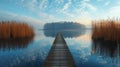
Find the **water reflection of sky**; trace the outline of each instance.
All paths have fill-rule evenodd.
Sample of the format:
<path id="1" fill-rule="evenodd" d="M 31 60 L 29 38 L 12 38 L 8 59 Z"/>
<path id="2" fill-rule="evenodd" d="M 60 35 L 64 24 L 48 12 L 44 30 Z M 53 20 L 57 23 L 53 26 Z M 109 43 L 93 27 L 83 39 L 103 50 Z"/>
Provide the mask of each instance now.
<path id="1" fill-rule="evenodd" d="M 37 30 L 36 35 L 33 42 L 29 43 L 29 45 L 25 48 L 21 48 L 14 50 L 10 49 L 12 50 L 4 50 L 6 51 L 0 50 L 0 67 L 41 67 L 48 53 L 54 39 L 53 37 L 47 37 L 45 36 L 43 31 L 38 31 Z M 111 60 L 111 58 L 104 59 L 103 56 L 98 55 L 96 54 L 92 54 L 91 51 L 92 44 L 91 39 L 91 31 L 87 30 L 89 31 L 86 31 L 86 33 L 80 36 L 71 38 L 65 38 L 65 39 L 72 54 L 78 67 L 119 67 L 119 65 L 115 64 L 112 63 L 107 60 Z"/>
<path id="2" fill-rule="evenodd" d="M 71 51 L 74 58 L 76 62 L 76 63 L 78 66 L 78 67 L 82 66 L 80 67 L 119 67 L 119 62 L 120 64 L 119 60 L 120 59 L 119 57 L 118 60 L 116 63 L 113 63 L 111 62 L 115 60 L 112 60 L 112 59 L 108 57 L 109 58 L 104 59 L 103 56 L 102 56 L 95 54 L 91 54 L 92 43 L 91 40 L 91 32 L 89 31 L 87 31 L 87 33 L 83 35 L 76 38 L 68 39 L 70 38 L 66 39 L 68 46 L 69 44 L 70 51 Z"/>
<path id="3" fill-rule="evenodd" d="M 35 67 L 33 66 L 37 67 L 35 66 L 39 67 L 38 66 L 40 67 L 42 65 L 43 61 L 47 55 L 48 51 L 49 51 L 50 47 L 52 44 L 54 38 L 47 38 L 43 35 L 41 31 L 37 33 L 40 33 L 40 35 L 37 34 L 34 39 L 34 41 L 27 46 L 29 47 L 23 48 L 22 48 L 14 50 L 10 49 L 12 50 L 9 49 L 9 50 L 2 51 L 4 50 L 0 50 L 0 67 Z"/>

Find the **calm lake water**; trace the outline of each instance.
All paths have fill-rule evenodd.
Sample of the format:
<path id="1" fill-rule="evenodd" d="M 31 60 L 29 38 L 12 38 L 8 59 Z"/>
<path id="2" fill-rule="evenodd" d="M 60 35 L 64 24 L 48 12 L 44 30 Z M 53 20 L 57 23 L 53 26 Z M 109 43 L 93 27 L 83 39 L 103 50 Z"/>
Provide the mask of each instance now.
<path id="1" fill-rule="evenodd" d="M 38 30 L 40 31 L 36 31 L 36 35 L 33 40 L 31 39 L 15 40 L 0 41 L 0 67 L 42 67 L 42 63 L 43 64 L 46 57 L 51 47 L 54 40 L 55 34 L 59 31 L 47 30 Z M 68 31 L 62 31 L 63 35 L 64 36 L 68 46 L 72 54 L 77 66 L 80 67 L 120 67 L 120 48 L 119 44 L 112 46 L 107 44 L 106 46 L 104 43 L 100 43 L 103 41 L 92 41 L 91 38 L 91 30 L 81 31 L 70 30 Z"/>

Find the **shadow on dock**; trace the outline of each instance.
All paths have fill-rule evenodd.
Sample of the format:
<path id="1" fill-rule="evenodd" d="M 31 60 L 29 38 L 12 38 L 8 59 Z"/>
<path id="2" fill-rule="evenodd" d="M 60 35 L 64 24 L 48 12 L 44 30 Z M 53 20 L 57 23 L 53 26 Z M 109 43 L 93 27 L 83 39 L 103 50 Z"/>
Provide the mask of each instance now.
<path id="1" fill-rule="evenodd" d="M 64 38 L 61 33 L 57 33 L 57 35 L 54 41 L 49 53 L 47 57 L 43 66 L 44 67 L 76 67 L 76 65 L 71 53 L 70 52 L 68 47 L 64 39 Z"/>

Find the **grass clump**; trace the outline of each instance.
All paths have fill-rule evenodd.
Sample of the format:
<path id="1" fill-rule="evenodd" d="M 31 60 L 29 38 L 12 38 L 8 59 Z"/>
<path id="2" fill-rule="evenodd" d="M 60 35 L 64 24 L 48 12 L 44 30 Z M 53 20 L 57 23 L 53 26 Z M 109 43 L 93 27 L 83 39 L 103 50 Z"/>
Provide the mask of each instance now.
<path id="1" fill-rule="evenodd" d="M 107 19 L 109 20 L 105 20 L 93 21 L 92 24 L 92 39 L 100 39 L 98 38 L 106 40 L 115 41 L 120 40 L 120 20 L 115 20 Z"/>
<path id="2" fill-rule="evenodd" d="M 34 32 L 33 27 L 29 26 L 28 24 L 19 22 L 11 21 L 12 22 L 6 21 L 8 22 L 4 21 L 1 21 L 0 24 L 0 39 L 9 39 L 14 38 L 12 39 L 21 38 L 26 38 L 33 37 L 34 36 Z"/>

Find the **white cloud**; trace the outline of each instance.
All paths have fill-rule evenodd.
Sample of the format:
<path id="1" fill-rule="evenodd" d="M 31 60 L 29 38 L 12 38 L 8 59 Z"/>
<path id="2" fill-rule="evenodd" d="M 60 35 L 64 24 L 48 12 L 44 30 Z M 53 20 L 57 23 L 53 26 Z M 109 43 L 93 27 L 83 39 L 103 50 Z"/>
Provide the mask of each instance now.
<path id="1" fill-rule="evenodd" d="M 64 0 L 54 0 L 59 4 L 60 4 L 64 2 Z"/>
<path id="2" fill-rule="evenodd" d="M 81 22 L 79 23 L 83 22 L 83 24 L 89 25 L 91 22 L 89 18 L 91 16 L 89 14 L 91 13 L 86 10 L 87 9 L 91 10 L 91 12 L 93 12 L 97 10 L 97 8 L 90 3 L 88 2 L 91 0 L 83 0 L 75 5 L 80 5 L 78 9 L 77 7 L 72 7 L 74 8 L 73 11 L 73 12 L 68 10 L 68 9 L 71 5 L 71 0 L 70 0 L 64 5 L 63 9 L 59 10 L 56 11 L 58 11 L 64 15 L 65 15 L 69 18 L 72 18 L 72 20 L 70 19 L 68 20 L 74 21 Z M 84 18 L 83 19 L 83 17 L 84 17 Z"/>
<path id="3" fill-rule="evenodd" d="M 39 6 L 40 10 L 42 10 L 42 9 L 47 7 L 47 4 L 48 0 L 42 0 L 42 1 Z"/>
<path id="4" fill-rule="evenodd" d="M 6 21 L 16 21 L 25 22 L 32 25 L 34 24 L 35 25 L 39 25 L 43 24 L 40 20 L 29 16 L 21 15 L 10 12 L 4 11 L 0 11 L 0 20 L 3 21 L 1 20 Z"/>
<path id="5" fill-rule="evenodd" d="M 68 8 L 70 3 L 69 3 L 65 4 L 65 5 L 62 10 L 64 11 L 65 10 Z"/>
<path id="6" fill-rule="evenodd" d="M 90 3 L 89 3 L 85 1 L 81 1 L 81 6 L 82 10 L 89 9 L 93 11 L 96 11 L 98 9 Z"/>
<path id="7" fill-rule="evenodd" d="M 97 9 L 97 8 L 90 4 L 86 4 L 87 7 L 94 11 L 98 10 Z"/>
<path id="8" fill-rule="evenodd" d="M 32 11 L 35 11 L 37 0 L 21 0 L 22 4 L 22 7 L 26 7 L 28 9 Z M 18 4 L 19 4 L 19 3 L 18 2 Z"/>
<path id="9" fill-rule="evenodd" d="M 29 9 L 35 14 L 40 17 L 40 18 L 42 22 L 46 22 L 50 21 L 55 20 L 55 17 L 53 15 L 49 14 L 46 13 L 41 10 L 45 10 L 43 9 L 47 8 L 48 2 L 48 0 L 42 0 L 39 2 L 36 0 L 31 0 L 27 1 L 29 0 L 24 0 L 23 4 L 24 3 L 26 3 L 25 6 Z M 31 19 L 37 22 L 36 20 L 38 19 Z M 30 18 L 30 17 L 29 16 L 29 18 Z M 27 20 L 27 19 L 26 18 L 26 20 Z"/>
<path id="10" fill-rule="evenodd" d="M 30 0 L 32 1 L 28 3 L 28 7 L 33 11 L 34 11 L 36 4 L 37 0 Z"/>
<path id="11" fill-rule="evenodd" d="M 120 17 L 120 5 L 118 5 L 113 7 L 109 10 L 108 15 L 109 16 L 116 17 Z"/>
<path id="12" fill-rule="evenodd" d="M 51 22 L 59 19 L 57 19 L 57 18 L 50 14 L 48 14 L 44 12 L 41 12 L 37 13 L 41 19 L 41 21 L 46 22 Z"/>
<path id="13" fill-rule="evenodd" d="M 67 2 L 63 7 L 62 11 L 64 11 L 68 9 L 71 4 L 71 0 L 68 0 L 68 4 Z"/>
<path id="14" fill-rule="evenodd" d="M 68 11 L 68 9 L 71 5 L 72 1 L 71 3 L 71 0 L 67 0 L 69 1 L 64 5 L 62 9 L 55 10 L 58 11 L 63 14 L 69 17 L 75 17 L 73 14 Z"/>

